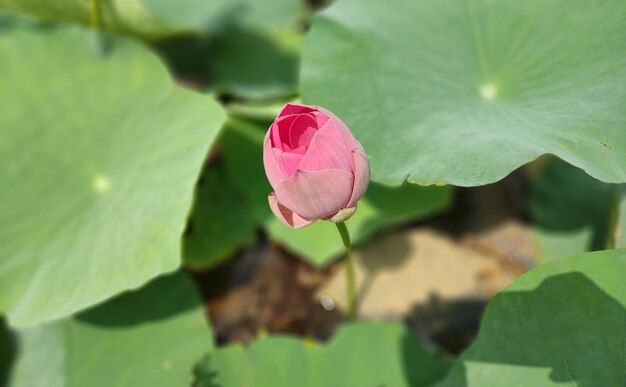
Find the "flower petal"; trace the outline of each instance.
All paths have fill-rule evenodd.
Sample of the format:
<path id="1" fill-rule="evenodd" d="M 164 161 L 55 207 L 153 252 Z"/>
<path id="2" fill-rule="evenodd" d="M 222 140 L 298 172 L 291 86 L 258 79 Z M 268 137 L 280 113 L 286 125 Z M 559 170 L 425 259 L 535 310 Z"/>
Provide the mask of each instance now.
<path id="1" fill-rule="evenodd" d="M 292 211 L 307 219 L 316 219 L 325 218 L 333 215 L 343 208 L 347 207 L 353 190 L 353 184 L 354 178 L 352 173 L 338 169 L 330 169 L 322 171 L 305 171 L 298 169 L 294 174 L 274 187 L 279 202 Z"/>
<path id="2" fill-rule="evenodd" d="M 329 169 L 341 169 L 349 172 L 353 171 L 351 151 L 347 151 L 339 134 L 331 122 L 328 122 L 316 132 L 302 161 L 299 168 L 306 171 L 317 171 Z"/>
<path id="3" fill-rule="evenodd" d="M 314 111 L 315 111 L 315 108 L 305 105 L 293 103 L 288 103 L 283 106 L 283 107 L 277 117 L 279 117 L 296 114 L 307 113 Z"/>
<path id="4" fill-rule="evenodd" d="M 330 118 L 330 122 L 332 122 L 346 146 L 347 150 L 351 151 L 356 148 L 358 143 L 346 124 L 331 112 L 322 107 L 316 106 L 316 109 L 324 114 Z"/>
<path id="5" fill-rule="evenodd" d="M 304 155 L 299 153 L 282 152 L 279 157 L 278 161 L 279 167 L 280 165 L 281 170 L 286 178 L 292 176 L 297 169 Z"/>
<path id="6" fill-rule="evenodd" d="M 317 127 L 320 128 L 330 119 L 328 116 L 323 113 L 319 111 L 315 111 L 309 114 L 313 115 L 315 118 L 317 122 Z"/>
<path id="7" fill-rule="evenodd" d="M 304 218 L 303 218 L 294 212 L 285 207 L 279 203 L 274 192 L 273 192 L 268 195 L 268 199 L 270 207 L 275 216 L 283 223 L 292 228 L 301 228 L 309 225 L 315 222 Z"/>
<path id="8" fill-rule="evenodd" d="M 284 151 L 285 150 L 285 145 L 289 144 L 289 131 L 292 124 L 299 115 L 290 115 L 282 117 L 276 119 L 270 128 L 273 147 L 278 148 Z"/>
<path id="9" fill-rule="evenodd" d="M 318 129 L 316 118 L 309 114 L 301 114 L 293 121 L 289 130 L 289 143 L 292 149 L 293 148 L 308 146 Z M 284 138 L 282 139 L 286 142 Z"/>
<path id="10" fill-rule="evenodd" d="M 279 148 L 273 148 L 271 143 L 270 136 L 270 132 L 268 132 L 265 137 L 264 141 L 263 150 L 263 160 L 265 172 L 268 179 L 270 183 L 270 185 L 274 186 L 281 182 L 287 177 L 282 171 L 278 163 L 278 158 L 282 152 Z"/>
<path id="11" fill-rule="evenodd" d="M 361 144 L 357 142 L 357 148 L 352 153 L 354 160 L 354 177 L 355 177 L 353 190 L 347 207 L 354 207 L 358 201 L 366 192 L 370 178 L 370 171 L 369 162 L 365 152 Z"/>

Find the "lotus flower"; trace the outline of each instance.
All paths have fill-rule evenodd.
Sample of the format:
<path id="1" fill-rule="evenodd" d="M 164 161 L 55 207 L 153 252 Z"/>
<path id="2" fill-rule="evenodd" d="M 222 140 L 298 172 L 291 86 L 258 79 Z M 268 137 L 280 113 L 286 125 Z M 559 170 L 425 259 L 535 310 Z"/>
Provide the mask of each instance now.
<path id="1" fill-rule="evenodd" d="M 349 218 L 354 212 L 358 201 L 366 191 L 370 176 L 369 161 L 363 148 L 343 122 L 329 111 L 320 107 L 289 103 L 285 105 L 269 128 L 264 140 L 263 161 L 267 177 L 275 192 L 269 193 L 269 204 L 274 214 L 284 223 L 293 228 L 305 227 L 319 219 L 341 222 Z"/>

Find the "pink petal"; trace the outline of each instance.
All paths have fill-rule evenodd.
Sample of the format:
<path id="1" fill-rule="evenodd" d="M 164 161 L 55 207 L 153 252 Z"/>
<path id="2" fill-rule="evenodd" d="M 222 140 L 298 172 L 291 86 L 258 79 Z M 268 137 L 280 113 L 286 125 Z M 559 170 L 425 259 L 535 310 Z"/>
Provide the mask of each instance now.
<path id="1" fill-rule="evenodd" d="M 271 137 L 273 146 L 282 150 L 286 150 L 284 145 L 289 144 L 289 131 L 293 122 L 299 115 L 290 115 L 288 116 L 282 117 L 275 120 L 270 129 L 272 133 Z"/>
<path id="2" fill-rule="evenodd" d="M 357 142 L 357 148 L 352 152 L 354 159 L 354 177 L 355 175 L 354 187 L 347 207 L 354 207 L 358 201 L 365 193 L 369 184 L 370 172 L 369 162 L 364 150 L 360 143 Z"/>
<path id="3" fill-rule="evenodd" d="M 313 111 L 316 109 L 313 107 L 311 107 L 307 105 L 298 104 L 294 103 L 288 103 L 283 106 L 283 107 L 277 117 L 281 117 L 294 114 L 308 113 Z"/>
<path id="4" fill-rule="evenodd" d="M 330 118 L 330 120 L 334 125 L 336 129 L 339 133 L 345 144 L 348 151 L 351 151 L 356 148 L 358 143 L 349 129 L 346 124 L 331 112 L 323 107 L 316 106 L 317 110 L 323 113 Z"/>
<path id="5" fill-rule="evenodd" d="M 310 225 L 315 221 L 308 220 L 300 216 L 294 212 L 285 207 L 279 203 L 274 192 L 271 192 L 268 197 L 269 204 L 272 211 L 279 220 L 283 223 L 292 228 L 301 228 Z"/>
<path id="6" fill-rule="evenodd" d="M 292 149 L 286 144 L 284 144 L 285 146 L 285 151 L 292 153 L 300 154 L 304 155 L 306 152 L 307 148 L 306 146 L 302 146 Z"/>
<path id="7" fill-rule="evenodd" d="M 268 179 L 270 183 L 270 185 L 274 186 L 284 180 L 288 176 L 284 174 L 277 161 L 279 158 L 282 151 L 277 148 L 273 148 L 271 143 L 270 136 L 269 130 L 264 139 L 263 152 L 263 158 L 264 168 Z"/>
<path id="8" fill-rule="evenodd" d="M 288 177 L 292 176 L 300 164 L 300 163 L 303 158 L 304 154 L 286 152 L 282 152 L 279 157 L 278 163 L 284 176 Z"/>
<path id="9" fill-rule="evenodd" d="M 317 127 L 320 128 L 330 119 L 328 116 L 323 113 L 319 111 L 315 111 L 309 114 L 313 115 L 315 118 L 317 122 Z"/>
<path id="10" fill-rule="evenodd" d="M 289 142 L 292 148 L 300 147 L 309 145 L 310 142 L 318 128 L 316 118 L 309 114 L 301 114 L 293 121 L 289 130 Z"/>
<path id="11" fill-rule="evenodd" d="M 274 187 L 276 195 L 281 204 L 294 212 L 307 219 L 319 219 L 331 216 L 347 206 L 352 193 L 354 177 L 351 173 L 344 170 L 332 169 L 321 171 L 305 171 L 298 169 L 293 175 Z"/>
<path id="12" fill-rule="evenodd" d="M 330 121 L 316 132 L 302 161 L 299 168 L 308 171 L 316 171 L 328 169 L 341 169 L 349 172 L 353 171 L 351 152 L 347 151 L 341 138 L 332 123 Z"/>

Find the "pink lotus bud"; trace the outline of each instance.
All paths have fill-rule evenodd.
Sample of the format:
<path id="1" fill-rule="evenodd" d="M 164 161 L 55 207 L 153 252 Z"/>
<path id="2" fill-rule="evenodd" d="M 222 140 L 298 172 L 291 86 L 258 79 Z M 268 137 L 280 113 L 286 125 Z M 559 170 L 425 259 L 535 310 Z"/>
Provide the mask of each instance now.
<path id="1" fill-rule="evenodd" d="M 368 186 L 370 174 L 368 159 L 363 148 L 342 121 L 330 112 L 320 107 L 295 104 L 290 103 L 285 105 L 265 135 L 263 160 L 267 177 L 275 192 L 269 193 L 269 204 L 274 214 L 284 223 L 293 228 L 304 227 L 319 219 L 326 219 L 335 222 L 344 221 L 352 215 L 358 200 L 362 197 Z"/>

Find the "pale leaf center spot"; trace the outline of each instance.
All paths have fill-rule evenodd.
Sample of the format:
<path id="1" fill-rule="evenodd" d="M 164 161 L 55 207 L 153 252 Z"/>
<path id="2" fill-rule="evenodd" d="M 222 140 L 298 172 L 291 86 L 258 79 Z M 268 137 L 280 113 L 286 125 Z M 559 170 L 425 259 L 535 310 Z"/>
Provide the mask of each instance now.
<path id="1" fill-rule="evenodd" d="M 490 101 L 494 100 L 497 96 L 498 92 L 497 86 L 495 84 L 491 83 L 487 83 L 487 84 L 482 85 L 479 90 L 481 96 L 484 100 L 489 101 Z"/>
<path id="2" fill-rule="evenodd" d="M 99 193 L 103 193 L 109 190 L 110 186 L 110 180 L 105 176 L 102 175 L 98 175 L 94 177 L 92 182 L 92 186 L 95 191 Z"/>

